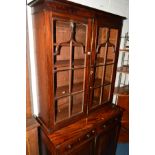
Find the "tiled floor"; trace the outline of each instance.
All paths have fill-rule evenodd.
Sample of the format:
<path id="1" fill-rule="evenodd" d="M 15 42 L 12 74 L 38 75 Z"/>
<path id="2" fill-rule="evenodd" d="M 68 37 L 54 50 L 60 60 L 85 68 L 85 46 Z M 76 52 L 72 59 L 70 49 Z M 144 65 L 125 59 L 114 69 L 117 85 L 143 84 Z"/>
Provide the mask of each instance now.
<path id="1" fill-rule="evenodd" d="M 119 143 L 117 146 L 116 155 L 129 155 L 129 143 Z"/>

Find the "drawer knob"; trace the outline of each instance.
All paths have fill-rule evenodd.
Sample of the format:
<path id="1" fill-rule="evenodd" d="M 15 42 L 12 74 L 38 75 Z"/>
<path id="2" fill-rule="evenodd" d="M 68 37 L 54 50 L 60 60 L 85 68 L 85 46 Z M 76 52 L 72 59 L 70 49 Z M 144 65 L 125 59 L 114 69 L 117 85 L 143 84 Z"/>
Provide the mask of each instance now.
<path id="1" fill-rule="evenodd" d="M 103 124 L 103 128 L 106 128 L 108 126 L 104 125 Z"/>
<path id="2" fill-rule="evenodd" d="M 91 55 L 91 52 L 89 50 L 88 55 Z"/>
<path id="3" fill-rule="evenodd" d="M 62 91 L 62 94 L 65 94 L 66 92 L 67 91 Z"/>
<path id="4" fill-rule="evenodd" d="M 95 130 L 92 130 L 93 135 L 95 132 Z"/>
<path id="5" fill-rule="evenodd" d="M 89 138 L 90 136 L 90 134 L 87 134 L 86 137 Z"/>
<path id="6" fill-rule="evenodd" d="M 68 148 L 69 149 L 73 148 L 72 147 L 69 143 Z"/>
<path id="7" fill-rule="evenodd" d="M 93 75 L 94 71 L 91 71 L 90 74 Z"/>

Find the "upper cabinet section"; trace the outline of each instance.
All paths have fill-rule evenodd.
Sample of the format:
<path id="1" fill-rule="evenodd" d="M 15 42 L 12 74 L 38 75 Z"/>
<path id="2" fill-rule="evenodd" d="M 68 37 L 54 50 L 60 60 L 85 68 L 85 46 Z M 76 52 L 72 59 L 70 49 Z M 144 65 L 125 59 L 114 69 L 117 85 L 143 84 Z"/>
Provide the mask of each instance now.
<path id="1" fill-rule="evenodd" d="M 105 104 L 111 103 L 113 93 L 118 56 L 118 52 L 121 32 L 123 17 L 118 16 L 94 9 L 70 2 L 63 0 L 36 0 L 31 3 L 34 35 L 34 43 L 36 58 L 38 85 L 38 106 L 39 111 L 38 118 L 40 121 L 48 131 L 53 131 L 59 129 L 88 115 L 96 109 L 101 107 Z"/>

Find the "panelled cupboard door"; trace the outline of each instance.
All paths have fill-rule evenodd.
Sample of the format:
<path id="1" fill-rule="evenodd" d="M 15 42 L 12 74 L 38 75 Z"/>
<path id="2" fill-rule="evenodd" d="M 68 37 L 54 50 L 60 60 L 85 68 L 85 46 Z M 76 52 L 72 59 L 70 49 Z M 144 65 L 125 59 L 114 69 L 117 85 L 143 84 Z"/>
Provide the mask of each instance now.
<path id="1" fill-rule="evenodd" d="M 96 143 L 96 147 L 95 151 L 96 149 L 95 155 L 115 155 L 116 148 L 117 142 L 117 137 L 118 133 L 117 133 L 119 129 L 119 125 L 112 125 L 112 126 L 107 129 L 107 130 L 102 132 L 97 136 Z"/>
<path id="2" fill-rule="evenodd" d="M 66 15 L 56 14 L 52 13 L 51 21 L 52 43 L 52 49 L 53 55 L 52 53 L 53 69 L 52 67 L 54 77 L 53 80 L 53 87 L 54 97 L 53 102 L 54 106 L 54 125 L 62 124 L 62 123 L 70 120 L 85 113 L 86 113 L 87 95 L 87 84 L 88 62 L 88 57 L 87 53 L 89 44 L 88 38 L 89 38 L 88 32 L 90 24 L 88 19 L 73 17 L 70 15 Z"/>
<path id="3" fill-rule="evenodd" d="M 119 44 L 118 40 L 119 40 L 120 27 L 116 27 L 111 24 L 111 26 L 109 25 L 104 25 L 104 22 L 98 22 L 96 19 L 94 22 L 94 30 L 93 35 L 94 41 L 92 45 L 92 50 L 90 66 L 90 87 L 89 85 L 90 91 L 90 103 L 89 108 L 90 110 L 94 109 L 99 106 L 104 104 L 110 102 L 112 97 L 111 97 L 113 85 L 114 85 L 115 73 L 114 75 L 115 70 L 114 70 L 117 64 L 117 56 Z"/>

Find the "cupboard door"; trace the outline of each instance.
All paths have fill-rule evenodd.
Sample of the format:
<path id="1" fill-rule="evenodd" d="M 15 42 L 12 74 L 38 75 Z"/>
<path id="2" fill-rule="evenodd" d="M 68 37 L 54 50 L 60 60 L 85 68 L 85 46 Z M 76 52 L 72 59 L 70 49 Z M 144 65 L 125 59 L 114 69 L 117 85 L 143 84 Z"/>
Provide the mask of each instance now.
<path id="1" fill-rule="evenodd" d="M 88 25 L 87 21 L 79 20 L 75 20 L 71 18 L 66 18 L 59 16 L 53 16 L 51 21 L 52 23 L 52 29 L 53 59 L 53 64 L 54 79 L 53 83 L 54 89 L 54 102 L 55 112 L 54 116 L 55 120 L 55 124 L 61 123 L 79 115 L 84 114 L 86 110 L 85 106 L 87 97 L 85 91 L 86 93 L 86 87 L 85 80 L 86 82 L 87 64 L 87 54 L 86 56 L 87 50 L 87 41 Z"/>
<path id="2" fill-rule="evenodd" d="M 94 33 L 93 38 L 94 36 L 94 42 L 92 48 L 92 53 L 90 67 L 90 104 L 89 109 L 92 109 L 109 102 L 111 101 L 112 88 L 114 84 L 114 76 L 115 71 L 114 69 L 117 64 L 117 58 L 116 49 L 118 45 L 118 35 L 119 29 L 108 27 L 95 23 L 94 26 Z"/>
<path id="3" fill-rule="evenodd" d="M 110 125 L 109 127 L 105 125 L 102 126 L 103 130 L 97 137 L 96 140 L 96 147 L 95 151 L 96 149 L 95 155 L 115 155 L 117 142 L 118 133 L 120 126 L 119 124 L 113 124 L 115 125 Z"/>

